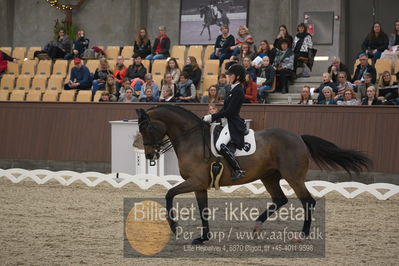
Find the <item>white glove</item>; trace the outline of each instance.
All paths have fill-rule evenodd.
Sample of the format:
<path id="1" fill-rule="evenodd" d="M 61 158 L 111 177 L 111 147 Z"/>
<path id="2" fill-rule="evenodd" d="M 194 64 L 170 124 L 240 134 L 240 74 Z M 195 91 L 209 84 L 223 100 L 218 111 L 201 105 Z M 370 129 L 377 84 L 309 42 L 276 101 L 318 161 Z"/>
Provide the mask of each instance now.
<path id="1" fill-rule="evenodd" d="M 209 115 L 206 115 L 203 117 L 203 121 L 210 123 L 212 122 L 212 115 L 208 114 Z"/>

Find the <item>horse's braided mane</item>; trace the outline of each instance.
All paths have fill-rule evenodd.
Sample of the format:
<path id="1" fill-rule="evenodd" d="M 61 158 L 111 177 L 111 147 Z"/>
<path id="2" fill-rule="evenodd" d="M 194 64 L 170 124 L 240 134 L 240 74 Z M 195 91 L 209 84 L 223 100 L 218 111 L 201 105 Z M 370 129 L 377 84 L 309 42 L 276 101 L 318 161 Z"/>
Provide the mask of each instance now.
<path id="1" fill-rule="evenodd" d="M 148 111 L 156 109 L 163 109 L 161 108 L 168 109 L 174 111 L 176 111 L 183 115 L 187 116 L 187 118 L 189 118 L 193 119 L 198 122 L 203 122 L 202 119 L 192 112 L 184 108 L 177 105 L 174 105 L 166 104 L 164 105 L 158 105 L 154 107 L 151 107 Z"/>

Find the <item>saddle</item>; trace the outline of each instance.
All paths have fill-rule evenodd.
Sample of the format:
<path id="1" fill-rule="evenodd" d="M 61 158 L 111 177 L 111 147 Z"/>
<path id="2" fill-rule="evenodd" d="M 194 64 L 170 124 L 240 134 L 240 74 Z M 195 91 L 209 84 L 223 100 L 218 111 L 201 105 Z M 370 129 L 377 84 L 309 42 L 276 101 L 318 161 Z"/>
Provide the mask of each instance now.
<path id="1" fill-rule="evenodd" d="M 246 156 L 252 155 L 256 150 L 256 143 L 254 131 L 250 129 L 245 132 L 244 141 L 244 148 L 241 150 L 237 149 L 235 153 L 236 158 L 237 157 Z M 216 143 L 223 128 L 223 124 L 222 126 L 221 123 L 216 122 L 212 123 L 211 124 L 210 130 L 211 138 L 211 150 L 214 156 L 217 157 L 223 157 L 223 156 L 219 154 L 216 148 Z"/>

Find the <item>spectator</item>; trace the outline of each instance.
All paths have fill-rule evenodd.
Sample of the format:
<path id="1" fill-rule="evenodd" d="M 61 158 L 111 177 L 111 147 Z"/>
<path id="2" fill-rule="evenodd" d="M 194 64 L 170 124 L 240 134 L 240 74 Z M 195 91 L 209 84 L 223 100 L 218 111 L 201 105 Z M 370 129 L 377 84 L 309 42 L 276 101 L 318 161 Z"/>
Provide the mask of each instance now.
<path id="1" fill-rule="evenodd" d="M 327 86 L 322 89 L 323 96 L 322 100 L 318 101 L 318 104 L 325 105 L 336 105 L 336 100 L 334 99 L 335 95 L 331 87 Z"/>
<path id="2" fill-rule="evenodd" d="M 99 102 L 111 102 L 110 97 L 110 95 L 108 91 L 103 91 L 101 94 L 101 99 L 100 97 Z"/>
<path id="3" fill-rule="evenodd" d="M 243 66 L 245 70 L 249 73 L 251 80 L 256 80 L 256 70 L 252 65 L 252 61 L 250 57 L 244 57 L 242 63 Z"/>
<path id="4" fill-rule="evenodd" d="M 223 73 L 222 73 L 218 75 L 218 83 L 216 86 L 216 87 L 218 91 L 218 95 L 220 100 L 224 100 L 227 94 L 228 95 L 230 93 L 231 89 L 231 85 L 229 84 L 228 84 L 226 75 Z"/>
<path id="5" fill-rule="evenodd" d="M 251 78 L 249 73 L 247 72 L 245 77 L 245 81 L 243 85 L 245 93 L 245 96 L 244 103 L 257 103 L 257 97 L 258 93 L 256 84 Z"/>
<path id="6" fill-rule="evenodd" d="M 125 96 L 125 93 L 128 88 L 132 88 L 131 85 L 131 83 L 129 79 L 125 78 L 124 82 L 119 90 L 119 97 L 118 97 L 119 99 Z M 134 89 L 133 91 L 133 95 L 137 97 L 140 95 L 141 85 L 138 89 L 138 91 L 137 96 Z M 143 81 L 142 85 L 144 83 Z"/>
<path id="7" fill-rule="evenodd" d="M 362 103 L 362 105 L 370 105 L 368 106 L 375 105 L 382 105 L 382 102 L 378 100 L 377 95 L 378 95 L 377 92 L 376 88 L 373 86 L 371 86 L 367 88 L 367 97 L 363 98 Z"/>
<path id="8" fill-rule="evenodd" d="M 218 109 L 216 105 L 217 104 L 211 103 L 208 105 L 208 114 L 216 114 L 218 111 Z"/>
<path id="9" fill-rule="evenodd" d="M 117 101 L 119 95 L 118 91 L 116 87 L 116 81 L 113 75 L 108 75 L 107 78 L 105 87 L 105 91 L 108 92 L 110 100 L 110 101 L 115 102 Z"/>
<path id="10" fill-rule="evenodd" d="M 333 89 L 335 95 L 336 94 L 338 93 L 338 89 L 336 85 L 332 82 L 330 75 L 328 72 L 324 72 L 322 78 L 323 76 L 323 81 L 317 89 L 314 91 L 319 93 L 318 101 L 321 101 L 323 98 L 323 94 L 319 92 L 322 92 L 323 88 L 328 86 L 329 87 Z"/>
<path id="11" fill-rule="evenodd" d="M 61 28 L 58 33 L 58 37 L 57 39 L 50 42 L 48 46 L 47 54 L 51 59 L 64 58 L 68 52 L 69 53 L 70 53 L 71 47 L 71 43 L 63 28 Z"/>
<path id="12" fill-rule="evenodd" d="M 113 73 L 116 81 L 116 86 L 118 90 L 120 89 L 124 81 L 127 70 L 127 68 L 124 64 L 124 59 L 122 56 L 118 56 L 117 58 L 117 62 L 114 69 Z"/>
<path id="13" fill-rule="evenodd" d="M 382 88 L 387 87 L 391 87 L 398 84 L 397 82 L 393 82 L 393 80 L 390 72 L 388 71 L 384 71 L 382 74 L 382 75 L 379 82 L 379 87 Z"/>
<path id="14" fill-rule="evenodd" d="M 174 96 L 174 91 L 173 93 L 172 88 L 169 87 L 164 90 L 162 90 L 160 99 L 158 100 L 161 102 L 176 102 L 176 100 Z M 174 83 L 173 85 L 175 85 Z"/>
<path id="15" fill-rule="evenodd" d="M 370 32 L 362 44 L 362 50 L 361 54 L 364 53 L 370 58 L 374 60 L 376 60 L 380 58 L 383 51 L 384 52 L 388 47 L 389 41 L 388 37 L 383 31 L 381 27 L 380 23 L 377 22 L 373 24 L 373 25 Z"/>
<path id="16" fill-rule="evenodd" d="M 279 47 L 280 41 L 284 40 L 284 39 L 288 41 L 288 47 L 291 48 L 293 43 L 293 37 L 289 34 L 286 26 L 285 25 L 281 25 L 279 28 L 279 32 L 274 42 L 274 48 L 281 49 L 281 48 Z"/>
<path id="17" fill-rule="evenodd" d="M 144 79 L 145 74 L 146 76 L 147 70 L 142 63 L 142 59 L 140 55 L 139 54 L 135 54 L 134 56 L 134 60 L 133 64 L 129 66 L 126 72 L 126 74 L 125 76 L 131 81 L 136 78 Z"/>
<path id="18" fill-rule="evenodd" d="M 97 90 L 103 90 L 105 87 L 105 85 L 107 78 L 108 75 L 112 75 L 113 73 L 111 70 L 108 62 L 107 59 L 103 58 L 102 57 L 99 61 L 99 66 L 95 71 L 94 75 L 93 80 L 92 92 L 93 96 L 95 95 Z"/>
<path id="19" fill-rule="evenodd" d="M 180 77 L 180 81 L 177 86 L 178 88 L 177 97 L 176 95 L 177 102 L 194 102 L 196 98 L 196 88 L 192 81 L 189 79 L 189 75 L 188 73 L 183 71 Z"/>
<path id="20" fill-rule="evenodd" d="M 356 93 L 352 90 L 354 89 L 346 88 L 343 94 L 343 98 L 339 100 L 337 100 L 337 105 L 359 105 L 359 101 L 356 98 Z"/>
<path id="21" fill-rule="evenodd" d="M 390 35 L 389 40 L 388 49 L 383 52 L 381 56 L 381 58 L 391 59 L 392 61 L 392 66 L 394 70 L 395 68 L 396 63 L 399 58 L 399 21 L 398 19 L 395 23 L 393 33 Z"/>
<path id="22" fill-rule="evenodd" d="M 276 56 L 273 65 L 276 70 L 276 74 L 280 74 L 279 84 L 279 88 L 283 94 L 288 92 L 288 77 L 292 77 L 294 66 L 294 55 L 293 51 L 289 48 L 289 41 L 285 39 L 283 39 L 280 43 L 281 50 L 277 50 Z"/>
<path id="23" fill-rule="evenodd" d="M 167 62 L 165 73 L 173 75 L 172 76 L 172 80 L 174 84 L 177 84 L 179 82 L 180 78 L 181 71 L 180 70 L 177 60 L 174 58 L 169 58 Z"/>
<path id="24" fill-rule="evenodd" d="M 256 57 L 259 57 L 261 59 L 262 59 L 266 56 L 270 57 L 269 58 L 270 64 L 271 66 L 273 64 L 275 55 L 276 49 L 270 49 L 270 46 L 267 40 L 264 40 L 260 42 L 259 47 L 257 52 Z M 255 68 L 258 69 L 261 67 L 262 63 L 260 60 L 256 60 L 258 59 L 256 58 L 255 59 L 253 62 Z M 255 61 L 257 61 L 259 62 L 257 64 Z"/>
<path id="25" fill-rule="evenodd" d="M 244 43 L 248 44 L 249 52 L 251 49 L 252 44 L 253 46 L 254 40 L 252 36 L 251 36 L 247 27 L 245 26 L 240 26 L 237 31 L 237 33 L 238 37 L 237 37 L 235 45 L 231 47 L 233 51 L 232 54 L 232 56 L 236 56 L 237 57 L 241 52 L 242 46 Z"/>
<path id="26" fill-rule="evenodd" d="M 189 79 L 192 81 L 196 88 L 198 88 L 201 78 L 201 70 L 199 66 L 195 57 L 191 56 L 188 56 L 186 60 L 186 64 L 183 69 L 183 70 L 181 71 L 186 72 L 189 74 Z"/>
<path id="27" fill-rule="evenodd" d="M 8 61 L 16 63 L 17 61 L 17 59 L 11 57 L 2 51 L 0 49 L 0 76 L 6 72 L 7 70 Z"/>
<path id="28" fill-rule="evenodd" d="M 170 56 L 169 52 L 170 46 L 170 40 L 168 36 L 166 34 L 166 28 L 165 26 L 161 26 L 160 25 L 159 30 L 160 35 L 155 39 L 154 44 L 152 50 L 152 54 L 150 54 L 145 58 L 148 60 L 166 59 L 166 58 Z"/>
<path id="29" fill-rule="evenodd" d="M 164 76 L 164 78 L 162 82 L 161 91 L 160 101 L 165 101 L 164 95 L 168 95 L 166 96 L 170 97 L 169 93 L 167 93 L 165 94 L 165 91 L 169 90 L 173 91 L 172 92 L 171 96 L 175 96 L 177 92 L 177 87 L 176 83 L 174 83 L 172 74 L 170 73 L 165 73 Z"/>
<path id="30" fill-rule="evenodd" d="M 219 103 L 220 99 L 219 98 L 218 91 L 216 87 L 216 85 L 212 85 L 207 89 L 208 93 L 208 95 L 206 95 L 202 96 L 201 101 L 201 103 Z"/>
<path id="31" fill-rule="evenodd" d="M 215 52 L 211 54 L 210 59 L 219 59 L 220 61 L 220 65 L 222 65 L 223 61 L 226 59 L 230 58 L 232 54 L 234 48 L 235 40 L 234 36 L 229 33 L 229 29 L 227 25 L 220 26 L 220 30 L 222 34 L 217 37 L 215 44 Z"/>
<path id="32" fill-rule="evenodd" d="M 346 73 L 346 77 L 350 77 L 350 72 L 348 67 L 341 62 L 340 58 L 336 57 L 334 57 L 332 63 L 328 68 L 328 71 L 327 71 L 330 75 L 332 79 L 332 81 L 336 84 L 338 84 L 339 80 L 338 77 L 339 72 L 344 72 Z"/>
<path id="33" fill-rule="evenodd" d="M 145 97 L 142 97 L 140 100 L 140 102 L 157 102 L 160 100 L 156 97 L 154 97 L 153 91 L 151 87 L 146 87 L 145 92 Z"/>
<path id="34" fill-rule="evenodd" d="M 257 71 L 257 77 L 256 81 L 258 89 L 258 95 L 259 103 L 267 103 L 267 97 L 266 92 L 272 90 L 276 72 L 274 68 L 271 66 L 270 61 L 268 56 L 264 56 L 266 57 L 263 57 L 262 62 L 263 62 L 261 66 Z"/>
<path id="35" fill-rule="evenodd" d="M 301 91 L 301 99 L 299 103 L 297 104 L 308 105 L 312 105 L 314 102 L 312 98 L 311 99 L 310 87 L 308 86 L 304 86 Z"/>
<path id="36" fill-rule="evenodd" d="M 79 30 L 76 35 L 76 39 L 73 44 L 72 51 L 72 53 L 69 53 L 65 55 L 64 59 L 69 60 L 79 57 L 80 58 L 82 58 L 83 53 L 89 48 L 89 39 L 85 38 L 85 34 L 84 30 Z"/>
<path id="37" fill-rule="evenodd" d="M 145 92 L 147 88 L 151 88 L 153 97 L 156 98 L 160 97 L 159 96 L 159 88 L 154 82 L 151 73 L 147 73 L 144 78 L 145 83 L 142 85 L 141 90 L 140 96 L 140 100 L 146 97 L 146 96 Z"/>
<path id="38" fill-rule="evenodd" d="M 313 44 L 312 37 L 307 31 L 307 26 L 303 23 L 302 23 L 298 25 L 297 30 L 297 35 L 295 36 L 293 44 L 295 57 L 294 62 L 294 71 L 296 75 L 296 73 L 297 67 L 300 66 L 300 63 L 304 63 L 304 60 L 309 60 L 309 49 L 313 48 Z M 311 75 L 305 71 L 306 66 L 304 64 L 304 70 L 302 73 L 298 74 L 298 77 L 308 77 Z"/>
<path id="39" fill-rule="evenodd" d="M 367 95 L 367 88 L 371 86 L 374 86 L 378 95 L 378 89 L 379 89 L 376 84 L 372 82 L 372 76 L 370 73 L 366 73 L 364 76 L 364 82 L 360 84 L 360 85 L 356 87 L 359 99 L 362 99 L 366 97 Z"/>
<path id="40" fill-rule="evenodd" d="M 140 55 L 141 58 L 145 58 L 151 54 L 151 42 L 149 39 L 148 34 L 146 28 L 142 28 L 137 32 L 136 37 L 134 44 L 134 55 Z"/>
<path id="41" fill-rule="evenodd" d="M 358 86 L 361 85 L 364 80 L 364 76 L 366 73 L 370 73 L 372 77 L 372 83 L 375 84 L 376 82 L 376 69 L 368 63 L 368 59 L 366 54 L 362 53 L 359 57 L 360 64 L 356 67 L 355 73 L 351 82 Z"/>
<path id="42" fill-rule="evenodd" d="M 75 89 L 80 90 L 88 90 L 91 88 L 92 84 L 92 80 L 90 72 L 88 68 L 82 64 L 81 59 L 79 58 L 75 58 L 74 61 L 74 65 L 76 65 L 72 68 L 71 73 L 70 79 L 66 85 L 65 83 L 64 89 L 67 90 Z"/>
<path id="43" fill-rule="evenodd" d="M 353 89 L 355 88 L 354 84 L 353 84 L 347 80 L 347 76 L 346 72 L 339 72 L 338 75 L 338 85 L 337 83 L 338 91 L 338 96 L 343 96 L 344 90 L 350 88 L 348 89 Z"/>
<path id="44" fill-rule="evenodd" d="M 253 52 L 252 51 L 249 44 L 245 43 L 244 42 L 241 46 L 241 52 L 236 56 L 232 56 L 231 60 L 236 60 L 241 64 L 243 61 L 244 57 L 248 57 L 252 60 L 250 61 L 254 60 L 255 56 L 255 53 Z"/>
<path id="45" fill-rule="evenodd" d="M 127 103 L 132 102 L 138 102 L 139 100 L 135 97 L 133 95 L 133 89 L 131 88 L 126 88 L 125 93 L 123 96 L 124 97 L 119 98 L 119 102 Z"/>

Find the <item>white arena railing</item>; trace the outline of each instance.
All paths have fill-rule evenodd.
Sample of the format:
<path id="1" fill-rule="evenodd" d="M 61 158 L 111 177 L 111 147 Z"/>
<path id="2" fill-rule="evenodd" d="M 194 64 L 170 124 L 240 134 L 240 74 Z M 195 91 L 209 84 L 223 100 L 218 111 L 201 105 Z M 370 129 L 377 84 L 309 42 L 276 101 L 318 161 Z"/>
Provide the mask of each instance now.
<path id="1" fill-rule="evenodd" d="M 163 185 L 167 190 L 183 181 L 182 176 L 174 175 L 159 176 L 144 174 L 146 175 L 131 175 L 120 173 L 103 174 L 96 172 L 89 172 L 79 173 L 71 171 L 59 171 L 55 172 L 47 170 L 28 170 L 16 168 L 12 169 L 0 169 L 0 178 L 6 178 L 15 183 L 20 183 L 26 179 L 30 179 L 38 184 L 44 184 L 52 180 L 56 180 L 63 185 L 68 186 L 77 181 L 81 181 L 88 186 L 94 187 L 103 182 L 107 182 L 115 188 L 120 188 L 130 183 L 135 183 L 141 190 L 146 190 L 155 185 Z M 367 192 L 371 194 L 380 200 L 385 200 L 399 193 L 399 186 L 386 183 L 381 183 L 365 184 L 357 182 L 347 182 L 333 183 L 325 181 L 307 181 L 306 186 L 311 194 L 317 197 L 322 197 L 330 192 L 337 192 L 347 198 L 354 198 L 362 193 Z M 243 187 L 255 194 L 260 194 L 267 191 L 260 180 L 248 184 L 226 187 L 221 187 L 221 191 L 227 193 L 231 193 L 238 189 Z M 285 180 L 281 180 L 280 184 L 284 193 L 288 196 L 293 195 L 294 191 Z"/>

